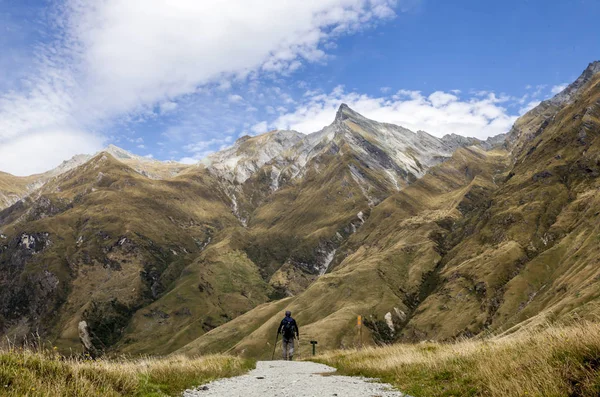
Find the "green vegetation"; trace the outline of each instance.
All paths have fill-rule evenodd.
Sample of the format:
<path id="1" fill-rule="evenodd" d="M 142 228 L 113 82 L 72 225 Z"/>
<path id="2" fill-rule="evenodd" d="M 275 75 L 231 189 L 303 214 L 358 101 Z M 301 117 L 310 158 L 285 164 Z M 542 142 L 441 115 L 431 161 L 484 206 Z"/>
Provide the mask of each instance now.
<path id="1" fill-rule="evenodd" d="M 215 379 L 240 375 L 254 367 L 254 362 L 230 356 L 218 355 L 194 358 L 175 357 L 129 359 L 125 358 L 90 360 L 78 358 L 65 358 L 53 350 L 5 349 L 0 351 L 0 395 L 9 397 L 36 396 L 63 396 L 68 397 L 83 396 L 177 396 L 185 389 L 207 383 Z"/>
<path id="2" fill-rule="evenodd" d="M 472 396 L 507 397 L 539 396 L 549 397 L 569 396 L 594 397 L 600 395 L 600 324 L 587 323 L 565 328 L 551 328 L 535 332 L 524 332 L 503 337 L 479 340 L 465 340 L 450 344 L 426 342 L 412 345 L 400 344 L 382 348 L 369 348 L 362 350 L 334 351 L 317 357 L 316 361 L 336 367 L 342 374 L 375 377 L 391 383 L 400 390 L 415 397 L 444 396 Z"/>

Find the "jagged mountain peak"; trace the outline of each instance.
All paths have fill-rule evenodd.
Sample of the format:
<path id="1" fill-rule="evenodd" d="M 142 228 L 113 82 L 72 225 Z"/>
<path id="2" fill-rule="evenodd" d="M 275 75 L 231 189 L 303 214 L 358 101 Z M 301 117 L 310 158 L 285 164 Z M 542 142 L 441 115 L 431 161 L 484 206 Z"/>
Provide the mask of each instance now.
<path id="1" fill-rule="evenodd" d="M 271 131 L 255 136 L 245 135 L 241 137 L 236 140 L 233 146 L 234 148 L 243 149 L 244 146 L 262 144 L 272 141 L 278 142 L 286 146 L 288 142 L 296 141 L 305 135 L 301 133 L 293 130 L 271 130 Z"/>
<path id="2" fill-rule="evenodd" d="M 444 140 L 422 131 L 415 132 L 400 126 L 388 123 L 383 123 L 367 118 L 343 103 L 339 107 L 332 123 L 321 130 L 307 135 L 295 131 L 275 130 L 256 136 L 242 136 L 230 147 L 210 155 L 201 161 L 211 172 L 227 180 L 243 183 L 262 167 L 269 164 L 276 168 L 271 171 L 276 179 L 287 169 L 288 178 L 301 177 L 305 172 L 311 160 L 323 154 L 331 152 L 337 153 L 340 147 L 345 147 L 360 157 L 368 167 L 382 171 L 397 189 L 405 184 L 399 180 L 409 181 L 424 175 L 427 169 L 450 157 L 455 148 L 481 143 L 478 139 L 456 136 Z M 274 181 L 273 186 L 279 186 L 279 182 Z"/>
<path id="3" fill-rule="evenodd" d="M 106 152 L 110 154 L 117 159 L 124 160 L 128 159 L 145 161 L 149 160 L 148 158 L 136 155 L 132 153 L 113 144 L 110 144 L 100 152 Z"/>
<path id="4" fill-rule="evenodd" d="M 585 86 L 596 74 L 600 73 L 600 61 L 595 61 L 590 63 L 587 67 L 578 78 L 577 80 L 570 84 L 562 91 L 549 100 L 550 103 L 554 105 L 562 105 L 567 103 L 571 103 L 577 96 L 581 88 Z"/>
<path id="5" fill-rule="evenodd" d="M 300 142 L 306 136 L 299 132 L 291 130 L 275 130 L 256 136 L 243 136 L 236 141 L 233 146 L 211 154 L 199 162 L 206 166 L 213 172 L 223 177 L 228 180 L 243 183 L 256 171 L 275 158 L 285 155 L 287 151 Z"/>
<path id="6" fill-rule="evenodd" d="M 453 133 L 445 135 L 440 139 L 451 148 L 454 149 L 465 146 L 478 145 L 482 144 L 482 141 L 476 138 L 471 137 L 467 137 Z"/>
<path id="7" fill-rule="evenodd" d="M 339 122 L 343 121 L 347 119 L 351 119 L 362 120 L 367 119 L 359 113 L 352 109 L 346 104 L 342 103 L 337 110 L 334 122 L 338 121 Z"/>
<path id="8" fill-rule="evenodd" d="M 545 127 L 565 105 L 573 104 L 583 93 L 594 77 L 600 73 L 600 61 L 594 61 L 589 64 L 579 77 L 562 91 L 550 99 L 543 101 L 537 106 L 526 113 L 517 120 L 508 134 L 507 139 L 507 145 L 515 159 L 521 156 L 523 148 L 530 141 L 543 132 Z"/>

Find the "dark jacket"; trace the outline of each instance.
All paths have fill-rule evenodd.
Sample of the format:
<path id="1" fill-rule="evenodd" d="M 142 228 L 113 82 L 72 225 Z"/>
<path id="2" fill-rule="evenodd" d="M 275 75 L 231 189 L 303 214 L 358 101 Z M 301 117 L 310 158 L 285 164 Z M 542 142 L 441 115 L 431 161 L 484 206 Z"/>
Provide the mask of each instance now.
<path id="1" fill-rule="evenodd" d="M 278 334 L 282 334 L 284 338 L 288 339 L 293 338 L 294 338 L 294 333 L 296 338 L 299 338 L 299 330 L 296 321 L 291 317 L 285 317 L 281 322 L 279 327 L 278 330 Z M 289 321 L 290 325 L 291 331 L 290 330 L 291 335 L 285 335 L 284 332 L 285 326 Z"/>

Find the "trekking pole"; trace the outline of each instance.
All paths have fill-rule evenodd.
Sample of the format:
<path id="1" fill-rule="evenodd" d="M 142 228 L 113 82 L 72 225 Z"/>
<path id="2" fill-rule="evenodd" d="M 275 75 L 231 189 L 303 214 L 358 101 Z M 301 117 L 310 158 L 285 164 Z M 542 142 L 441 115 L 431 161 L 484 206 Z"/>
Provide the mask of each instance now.
<path id="1" fill-rule="evenodd" d="M 277 343 L 279 334 L 279 331 L 276 335 L 276 338 L 275 343 L 273 349 L 272 360 L 274 360 L 274 357 Z"/>

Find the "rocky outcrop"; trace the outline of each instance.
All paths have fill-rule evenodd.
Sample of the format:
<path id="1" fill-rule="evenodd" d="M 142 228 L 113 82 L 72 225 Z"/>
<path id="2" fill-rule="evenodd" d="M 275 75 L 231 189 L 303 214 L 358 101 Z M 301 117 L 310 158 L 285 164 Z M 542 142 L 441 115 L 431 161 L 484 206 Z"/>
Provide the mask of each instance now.
<path id="1" fill-rule="evenodd" d="M 86 321 L 80 321 L 78 324 L 78 330 L 79 338 L 81 342 L 83 350 L 83 354 L 87 356 L 94 358 L 98 356 L 98 351 L 94 345 L 93 345 L 89 327 Z"/>
<path id="2" fill-rule="evenodd" d="M 456 135 L 448 135 L 443 138 L 437 138 L 423 131 L 414 132 L 402 127 L 386 123 L 380 123 L 362 116 L 345 104 L 341 104 L 332 124 L 317 132 L 308 135 L 304 135 L 295 131 L 274 131 L 254 137 L 245 136 L 239 139 L 232 147 L 210 155 L 201 162 L 213 173 L 229 183 L 242 184 L 263 167 L 269 164 L 271 175 L 270 190 L 275 191 L 292 179 L 304 176 L 311 160 L 327 153 L 341 155 L 340 150 L 346 145 L 359 156 L 360 160 L 372 168 L 385 172 L 392 185 L 403 185 L 423 175 L 429 167 L 436 165 L 448 158 L 459 147 L 478 144 L 492 146 L 474 138 L 467 138 Z"/>

